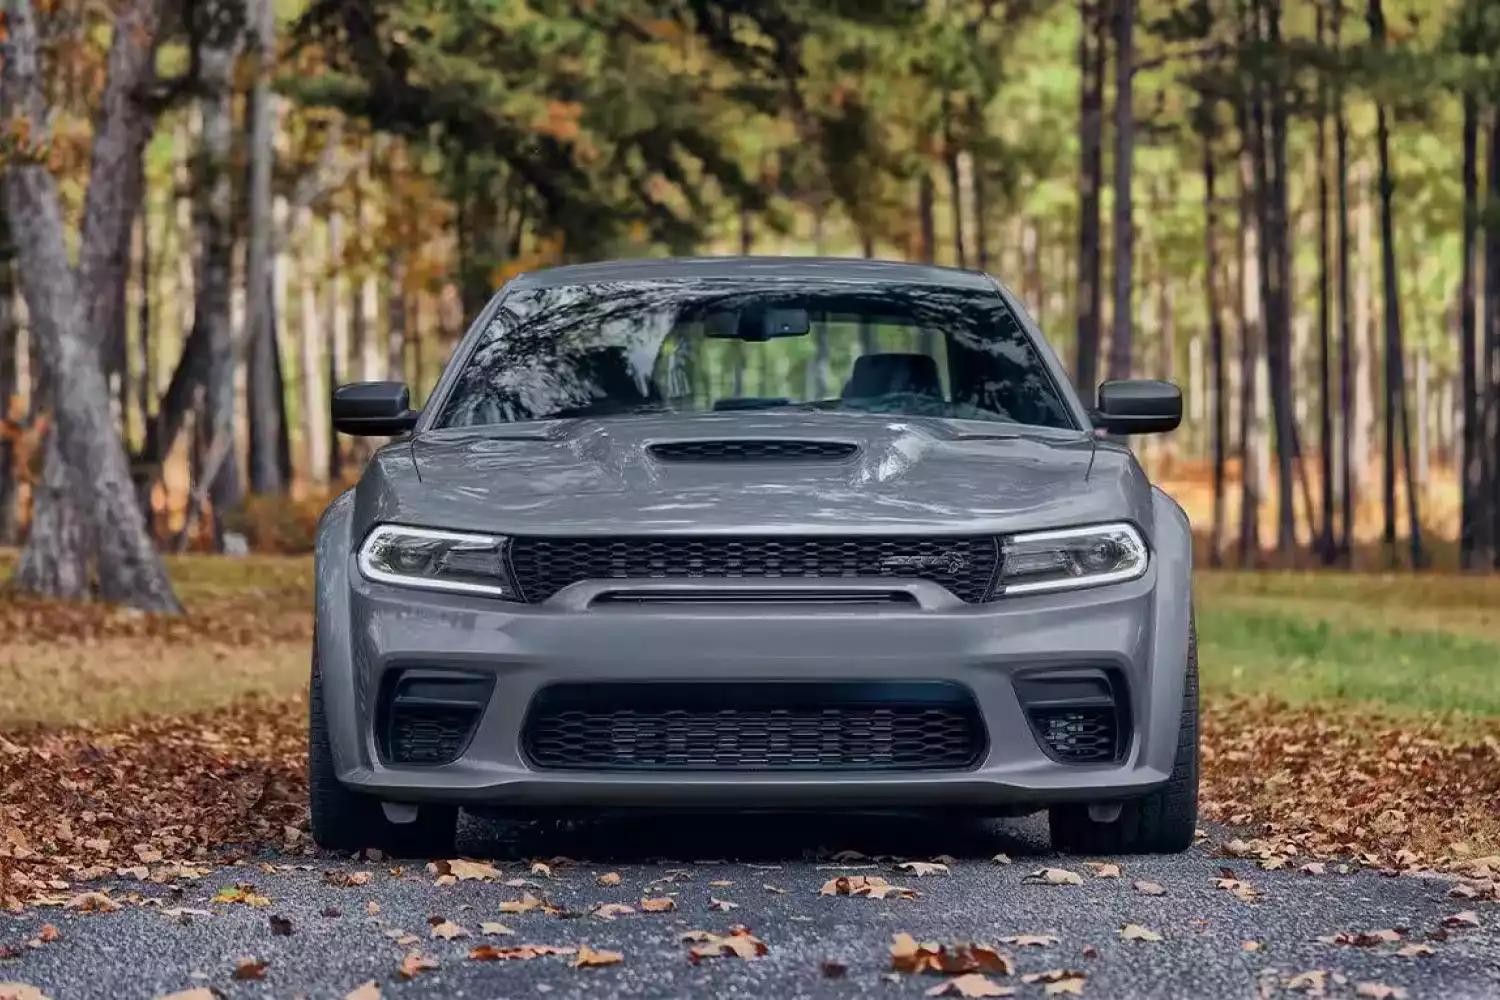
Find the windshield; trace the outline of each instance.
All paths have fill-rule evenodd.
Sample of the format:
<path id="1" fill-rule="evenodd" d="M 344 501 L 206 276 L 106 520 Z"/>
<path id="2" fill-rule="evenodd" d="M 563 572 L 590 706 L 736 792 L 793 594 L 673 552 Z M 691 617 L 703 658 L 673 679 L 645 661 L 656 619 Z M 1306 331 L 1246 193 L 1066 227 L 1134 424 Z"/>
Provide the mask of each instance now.
<path id="1" fill-rule="evenodd" d="M 693 280 L 607 282 L 526 289 L 509 294 L 463 364 L 434 426 L 463 427 L 545 419 L 626 415 L 635 413 L 812 410 L 973 419 L 1070 429 L 1077 425 L 1030 339 L 998 293 L 890 283 Z"/>

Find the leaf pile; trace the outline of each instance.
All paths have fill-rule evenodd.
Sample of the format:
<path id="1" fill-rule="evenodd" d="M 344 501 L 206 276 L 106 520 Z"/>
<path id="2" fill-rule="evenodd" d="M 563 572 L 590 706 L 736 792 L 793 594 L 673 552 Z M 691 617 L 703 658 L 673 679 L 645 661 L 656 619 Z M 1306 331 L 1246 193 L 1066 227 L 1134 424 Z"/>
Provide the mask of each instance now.
<path id="1" fill-rule="evenodd" d="M 892 970 L 896 972 L 945 974 L 992 973 L 1009 976 L 1015 972 L 1015 966 L 1011 958 L 992 944 L 965 941 L 957 942 L 919 941 L 907 933 L 894 934 L 890 950 Z"/>
<path id="2" fill-rule="evenodd" d="M 1267 700 L 1204 700 L 1203 793 L 1202 812 L 1208 819 L 1257 828 L 1283 852 L 1325 857 L 1352 855 L 1371 865 L 1407 869 L 1447 863 L 1500 849 L 1500 725 L 1491 724 L 1476 737 L 1457 739 L 1434 721 L 1392 720 L 1320 706 L 1293 708 Z"/>
<path id="3" fill-rule="evenodd" d="M 112 730 L 78 727 L 36 733 L 0 735 L 0 907 L 16 907 L 40 894 L 64 891 L 75 881 L 121 874 L 163 882 L 202 873 L 191 864 L 222 863 L 263 845 L 304 846 L 305 792 L 305 709 L 300 702 L 247 698 L 228 709 L 193 717 L 147 719 Z"/>

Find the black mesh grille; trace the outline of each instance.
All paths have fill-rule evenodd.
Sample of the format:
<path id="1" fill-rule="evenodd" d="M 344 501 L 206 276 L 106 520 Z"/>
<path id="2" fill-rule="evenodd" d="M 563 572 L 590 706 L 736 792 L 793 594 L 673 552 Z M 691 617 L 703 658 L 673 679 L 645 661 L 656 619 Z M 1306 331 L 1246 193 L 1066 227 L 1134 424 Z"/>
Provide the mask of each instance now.
<path id="1" fill-rule="evenodd" d="M 1032 719 L 1041 738 L 1054 756 L 1069 763 L 1104 762 L 1116 760 L 1119 748 L 1119 730 L 1115 708 L 1056 707 L 1031 710 Z"/>
<path id="2" fill-rule="evenodd" d="M 724 771 L 963 769 L 976 765 L 985 750 L 986 736 L 971 695 L 954 685 L 917 683 L 871 685 L 758 683 L 754 684 L 645 684 L 565 685 L 544 689 L 530 708 L 523 730 L 522 745 L 529 762 L 538 769 Z"/>
<path id="3" fill-rule="evenodd" d="M 998 561 L 998 541 L 992 536 L 957 537 L 907 536 L 686 537 L 674 536 L 568 538 L 514 537 L 510 550 L 515 580 L 527 602 L 543 602 L 568 585 L 587 580 L 922 578 L 940 584 L 966 603 L 988 600 Z"/>
<path id="4" fill-rule="evenodd" d="M 480 712 L 476 708 L 410 707 L 398 705 L 391 708 L 388 738 L 388 753 L 392 762 L 403 764 L 445 764 L 457 759 L 467 745 Z"/>
<path id="5" fill-rule="evenodd" d="M 739 462 L 843 460 L 851 457 L 859 451 L 857 444 L 846 442 L 803 440 L 729 440 L 697 440 L 662 443 L 651 446 L 649 450 L 654 458 L 664 461 Z"/>

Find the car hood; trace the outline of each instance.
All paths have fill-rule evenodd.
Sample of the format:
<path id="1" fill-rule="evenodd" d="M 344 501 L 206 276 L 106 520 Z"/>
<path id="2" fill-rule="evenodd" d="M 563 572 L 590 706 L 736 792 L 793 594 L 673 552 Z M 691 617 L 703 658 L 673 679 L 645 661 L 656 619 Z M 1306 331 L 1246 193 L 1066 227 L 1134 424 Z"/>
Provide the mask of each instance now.
<path id="1" fill-rule="evenodd" d="M 1084 432 L 969 421 L 877 415 L 778 412 L 771 414 L 652 415 L 555 421 L 424 432 L 382 451 L 359 489 L 366 519 L 525 534 L 620 534 L 634 532 L 716 532 L 1004 531 L 1123 518 L 1145 521 L 1149 513 L 1149 487 L 1128 452 Z M 723 441 L 840 441 L 858 449 L 845 460 L 669 461 L 652 454 L 654 444 Z"/>

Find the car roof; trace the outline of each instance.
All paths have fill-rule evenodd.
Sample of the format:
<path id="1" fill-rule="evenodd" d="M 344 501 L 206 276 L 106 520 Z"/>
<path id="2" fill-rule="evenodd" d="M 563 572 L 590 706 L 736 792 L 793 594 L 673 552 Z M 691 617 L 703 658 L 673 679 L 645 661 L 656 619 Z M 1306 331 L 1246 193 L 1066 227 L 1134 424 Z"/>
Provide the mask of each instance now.
<path id="1" fill-rule="evenodd" d="M 710 256 L 704 257 L 644 258 L 558 266 L 517 275 L 511 282 L 515 286 L 544 287 L 611 281 L 639 281 L 685 279 L 789 278 L 926 284 L 957 288 L 995 291 L 995 281 L 984 272 L 934 265 L 860 258 L 773 256 Z"/>

